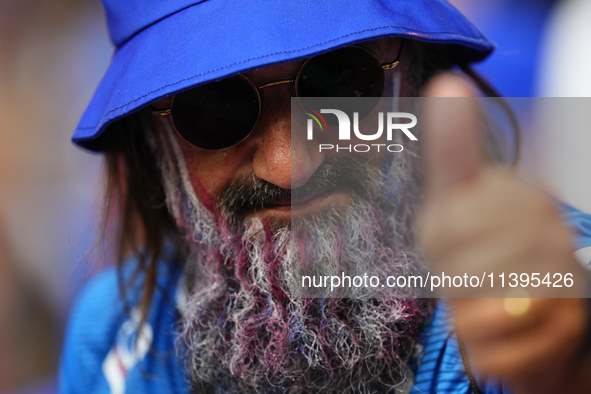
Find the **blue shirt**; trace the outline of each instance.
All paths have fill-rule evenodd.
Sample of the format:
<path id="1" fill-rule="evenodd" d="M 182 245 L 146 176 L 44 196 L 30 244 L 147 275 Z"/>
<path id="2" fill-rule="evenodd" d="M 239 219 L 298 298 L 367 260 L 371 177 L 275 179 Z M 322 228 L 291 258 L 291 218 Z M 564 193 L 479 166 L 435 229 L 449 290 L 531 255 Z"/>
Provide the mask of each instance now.
<path id="1" fill-rule="evenodd" d="M 115 269 L 108 269 L 98 275 L 85 287 L 74 308 L 66 335 L 59 373 L 59 392 L 65 394 L 177 393 L 189 393 L 189 385 L 185 375 L 183 361 L 176 356 L 175 347 L 177 328 L 177 303 L 181 270 L 174 265 L 161 263 L 158 268 L 158 289 L 155 293 L 147 322 L 139 329 L 139 312 L 135 309 L 127 311 L 120 298 Z M 415 375 L 411 394 L 428 393 L 473 393 L 462 359 L 457 337 L 453 330 L 453 311 L 446 301 L 438 301 L 432 318 L 420 336 L 419 342 L 423 347 L 423 355 L 413 368 Z M 565 220 L 578 230 L 577 243 L 577 253 L 591 247 L 591 216 L 570 207 L 565 207 Z M 487 394 L 498 394 L 511 392 L 502 382 L 479 379 L 477 371 L 472 370 L 481 391 Z M 130 294 L 138 293 L 141 284 L 141 278 L 137 278 Z M 136 305 L 131 298 L 128 304 Z"/>

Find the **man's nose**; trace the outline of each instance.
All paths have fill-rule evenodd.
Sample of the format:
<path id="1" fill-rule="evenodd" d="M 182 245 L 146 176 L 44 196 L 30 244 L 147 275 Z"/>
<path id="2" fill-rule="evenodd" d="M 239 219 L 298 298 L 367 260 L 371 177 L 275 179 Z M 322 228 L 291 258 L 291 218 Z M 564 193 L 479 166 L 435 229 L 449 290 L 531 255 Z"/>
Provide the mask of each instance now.
<path id="1" fill-rule="evenodd" d="M 296 134 L 292 135 L 291 124 L 291 95 L 287 86 L 270 87 L 275 91 L 264 92 L 262 99 L 263 105 L 260 118 L 252 136 L 256 144 L 256 151 L 253 157 L 253 169 L 256 176 L 277 186 L 286 189 L 294 189 L 304 185 L 324 161 L 324 154 L 316 151 L 305 139 L 305 128 L 302 128 L 301 136 Z"/>

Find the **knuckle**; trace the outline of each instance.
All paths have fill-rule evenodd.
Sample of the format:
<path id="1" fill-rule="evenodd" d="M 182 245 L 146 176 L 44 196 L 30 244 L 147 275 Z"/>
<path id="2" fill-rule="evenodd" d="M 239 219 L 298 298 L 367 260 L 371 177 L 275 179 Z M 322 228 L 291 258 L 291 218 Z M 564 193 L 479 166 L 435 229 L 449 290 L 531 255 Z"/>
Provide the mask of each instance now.
<path id="1" fill-rule="evenodd" d="M 558 214 L 557 209 L 554 203 L 547 197 L 541 194 L 542 193 L 535 192 L 529 202 L 530 211 L 531 209 L 534 214 L 540 217 L 546 218 L 550 220 L 553 219 L 558 218 Z"/>

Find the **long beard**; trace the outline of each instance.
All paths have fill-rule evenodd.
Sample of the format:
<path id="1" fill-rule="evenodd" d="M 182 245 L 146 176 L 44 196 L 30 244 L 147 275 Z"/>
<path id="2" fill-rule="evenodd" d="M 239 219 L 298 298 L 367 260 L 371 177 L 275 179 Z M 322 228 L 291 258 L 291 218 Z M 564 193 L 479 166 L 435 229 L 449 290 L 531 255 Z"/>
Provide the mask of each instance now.
<path id="1" fill-rule="evenodd" d="M 186 263 L 188 298 L 180 324 L 179 348 L 185 357 L 188 373 L 195 392 L 238 393 L 345 393 L 408 392 L 413 380 L 409 364 L 420 350 L 416 340 L 430 314 L 430 303 L 407 291 L 404 298 L 376 297 L 374 293 L 360 292 L 349 298 L 308 298 L 301 285 L 301 273 L 332 275 L 380 272 L 395 276 L 421 274 L 423 265 L 412 245 L 412 232 L 416 208 L 417 187 L 411 176 L 412 158 L 386 165 L 385 171 L 362 164 L 355 170 L 367 175 L 356 178 L 357 186 L 352 188 L 352 204 L 345 208 L 333 208 L 312 217 L 293 219 L 287 223 L 280 220 L 243 219 L 239 208 L 245 206 L 222 198 L 222 205 L 212 213 L 198 201 L 190 183 L 181 153 L 173 138 L 169 138 L 167 147 L 160 155 L 169 209 L 185 233 L 191 252 Z"/>

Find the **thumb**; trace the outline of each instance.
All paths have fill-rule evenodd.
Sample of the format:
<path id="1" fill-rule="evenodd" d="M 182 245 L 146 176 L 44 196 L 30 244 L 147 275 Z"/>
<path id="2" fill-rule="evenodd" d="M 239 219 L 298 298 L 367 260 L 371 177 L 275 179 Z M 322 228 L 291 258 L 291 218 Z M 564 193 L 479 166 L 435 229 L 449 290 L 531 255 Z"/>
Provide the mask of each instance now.
<path id="1" fill-rule="evenodd" d="M 435 77 L 427 85 L 423 93 L 423 97 L 427 97 L 422 108 L 423 127 L 422 134 L 422 150 L 423 162 L 426 180 L 426 192 L 431 196 L 436 196 L 445 192 L 450 188 L 476 178 L 484 167 L 485 161 L 485 152 L 482 143 L 479 130 L 479 108 L 474 95 L 466 83 L 460 77 L 453 74 L 447 73 Z"/>

